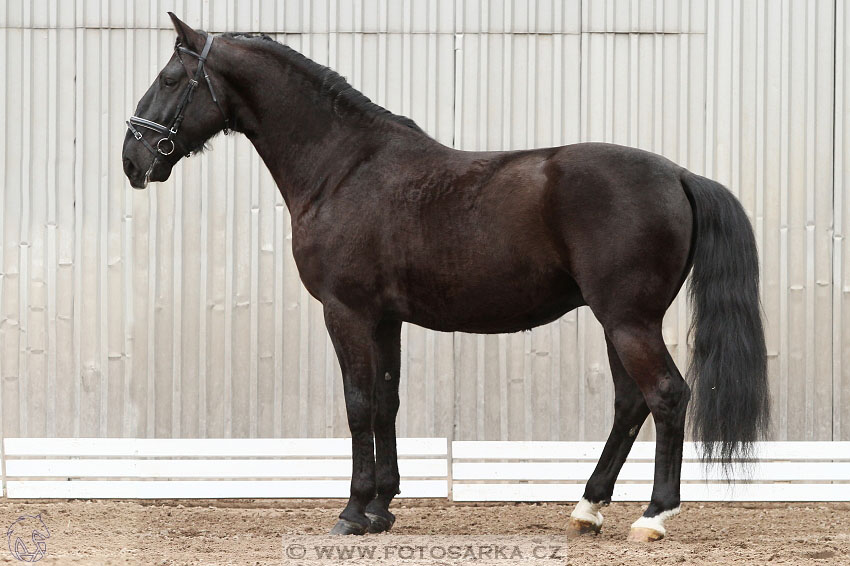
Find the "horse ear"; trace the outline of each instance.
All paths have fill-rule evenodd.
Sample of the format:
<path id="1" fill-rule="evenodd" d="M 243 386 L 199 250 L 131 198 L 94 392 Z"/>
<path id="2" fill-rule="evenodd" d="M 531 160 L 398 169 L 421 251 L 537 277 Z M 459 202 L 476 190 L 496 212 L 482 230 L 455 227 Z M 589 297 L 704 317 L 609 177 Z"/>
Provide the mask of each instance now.
<path id="1" fill-rule="evenodd" d="M 200 49 L 204 41 L 200 33 L 182 21 L 172 12 L 168 12 L 173 24 L 180 43 L 187 48 L 196 51 Z"/>

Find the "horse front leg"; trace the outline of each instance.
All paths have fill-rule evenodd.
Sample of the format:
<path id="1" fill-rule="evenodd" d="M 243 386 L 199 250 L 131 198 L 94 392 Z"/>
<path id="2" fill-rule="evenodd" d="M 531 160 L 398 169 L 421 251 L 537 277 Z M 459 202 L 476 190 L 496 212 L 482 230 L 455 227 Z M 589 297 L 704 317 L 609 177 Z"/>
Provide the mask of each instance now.
<path id="1" fill-rule="evenodd" d="M 622 467 L 626 460 L 642 424 L 650 412 L 642 394 L 636 383 L 626 371 L 612 343 L 606 336 L 609 361 L 615 390 L 615 414 L 612 428 L 595 470 L 587 482 L 583 497 L 571 514 L 568 530 L 569 536 L 587 533 L 598 533 L 604 521 L 599 509 L 610 503 L 616 480 Z"/>
<path id="2" fill-rule="evenodd" d="M 375 464 L 373 433 L 374 405 L 374 388 L 379 356 L 379 350 L 375 335 L 376 326 L 370 317 L 353 311 L 344 306 L 326 304 L 324 310 L 325 322 L 338 358 L 342 372 L 347 415 L 352 441 L 352 473 L 349 501 L 330 534 L 364 534 L 370 526 L 370 521 L 365 513 L 366 506 L 374 499 L 376 493 Z"/>
<path id="3" fill-rule="evenodd" d="M 368 505 L 365 512 L 370 521 L 369 532 L 377 533 L 389 530 L 395 522 L 395 517 L 389 510 L 390 503 L 396 494 L 400 493 L 399 486 L 400 479 L 397 459 L 395 423 L 399 405 L 400 359 L 400 339 L 401 323 L 397 321 L 390 321 L 380 324 L 376 333 L 380 352 L 378 372 L 375 384 L 375 407 L 374 430 L 376 454 L 376 478 L 377 496 Z"/>

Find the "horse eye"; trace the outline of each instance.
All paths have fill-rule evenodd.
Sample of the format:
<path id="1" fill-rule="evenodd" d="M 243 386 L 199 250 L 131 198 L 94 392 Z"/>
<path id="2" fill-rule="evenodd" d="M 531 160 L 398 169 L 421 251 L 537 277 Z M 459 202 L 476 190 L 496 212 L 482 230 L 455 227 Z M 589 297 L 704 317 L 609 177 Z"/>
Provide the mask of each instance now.
<path id="1" fill-rule="evenodd" d="M 163 78 L 163 84 L 167 87 L 175 86 L 176 82 L 174 79 L 169 78 Z"/>

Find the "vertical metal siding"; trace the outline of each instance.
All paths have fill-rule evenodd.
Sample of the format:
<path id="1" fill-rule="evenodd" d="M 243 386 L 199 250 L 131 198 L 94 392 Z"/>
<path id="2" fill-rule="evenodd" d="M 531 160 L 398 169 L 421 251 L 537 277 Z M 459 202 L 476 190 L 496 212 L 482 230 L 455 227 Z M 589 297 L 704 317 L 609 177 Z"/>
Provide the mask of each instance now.
<path id="1" fill-rule="evenodd" d="M 80 1 L 8 0 L 0 10 L 0 57 L 5 67 L 0 92 L 2 202 L 0 264 L 0 419 L 5 436 L 232 437 L 347 435 L 339 369 L 323 325 L 321 306 L 302 288 L 291 253 L 290 217 L 267 171 L 248 142 L 239 136 L 216 138 L 211 152 L 181 163 L 167 183 L 136 192 L 124 180 L 119 157 L 126 117 L 170 53 L 174 35 L 165 12 L 172 9 L 191 24 L 213 31 L 263 31 L 337 70 L 377 103 L 410 116 L 439 141 L 463 149 L 519 149 L 597 140 L 649 149 L 728 185 L 746 206 L 759 240 L 776 439 L 850 439 L 850 383 L 845 354 L 848 344 L 845 223 L 849 217 L 844 164 L 850 160 L 847 75 L 850 15 L 842 2 L 694 0 L 274 0 Z M 531 332 L 496 336 L 436 333 L 406 324 L 403 331 L 402 404 L 397 428 L 400 436 L 447 436 L 458 439 L 604 439 L 613 416 L 613 392 L 602 330 L 586 308 Z M 664 338 L 681 369 L 687 367 L 689 310 L 680 296 L 665 317 Z M 652 438 L 651 422 L 640 435 Z"/>

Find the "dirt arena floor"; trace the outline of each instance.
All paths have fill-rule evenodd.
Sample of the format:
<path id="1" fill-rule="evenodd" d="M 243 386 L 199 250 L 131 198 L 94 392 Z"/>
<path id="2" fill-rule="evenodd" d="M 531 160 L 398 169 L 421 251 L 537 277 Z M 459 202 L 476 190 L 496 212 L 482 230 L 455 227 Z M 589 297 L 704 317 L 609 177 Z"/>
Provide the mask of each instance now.
<path id="1" fill-rule="evenodd" d="M 369 564 L 369 560 L 298 561 L 285 556 L 286 543 L 303 537 L 335 543 L 341 538 L 323 536 L 333 524 L 343 502 L 336 500 L 95 501 L 24 502 L 15 500 L 0 500 L 0 520 L 10 525 L 21 515 L 40 515 L 50 532 L 42 565 L 166 565 Z M 605 526 L 602 533 L 569 540 L 557 560 L 529 562 L 534 564 L 677 565 L 791 564 L 796 565 L 850 565 L 850 503 L 783 504 L 779 503 L 691 503 L 683 505 L 682 515 L 668 522 L 668 538 L 653 544 L 626 543 L 629 525 L 641 512 L 640 504 L 616 503 L 604 510 Z M 571 504 L 456 504 L 432 500 L 400 500 L 393 505 L 398 519 L 391 535 L 367 535 L 356 542 L 384 542 L 408 535 L 428 535 L 436 541 L 447 535 L 469 535 L 540 540 L 562 540 Z M 490 562 L 472 559 L 419 561 L 400 559 L 379 564 L 481 564 Z M 0 547 L 0 563 L 19 563 L 6 548 Z M 492 563 L 521 564 L 520 560 L 499 560 Z"/>

